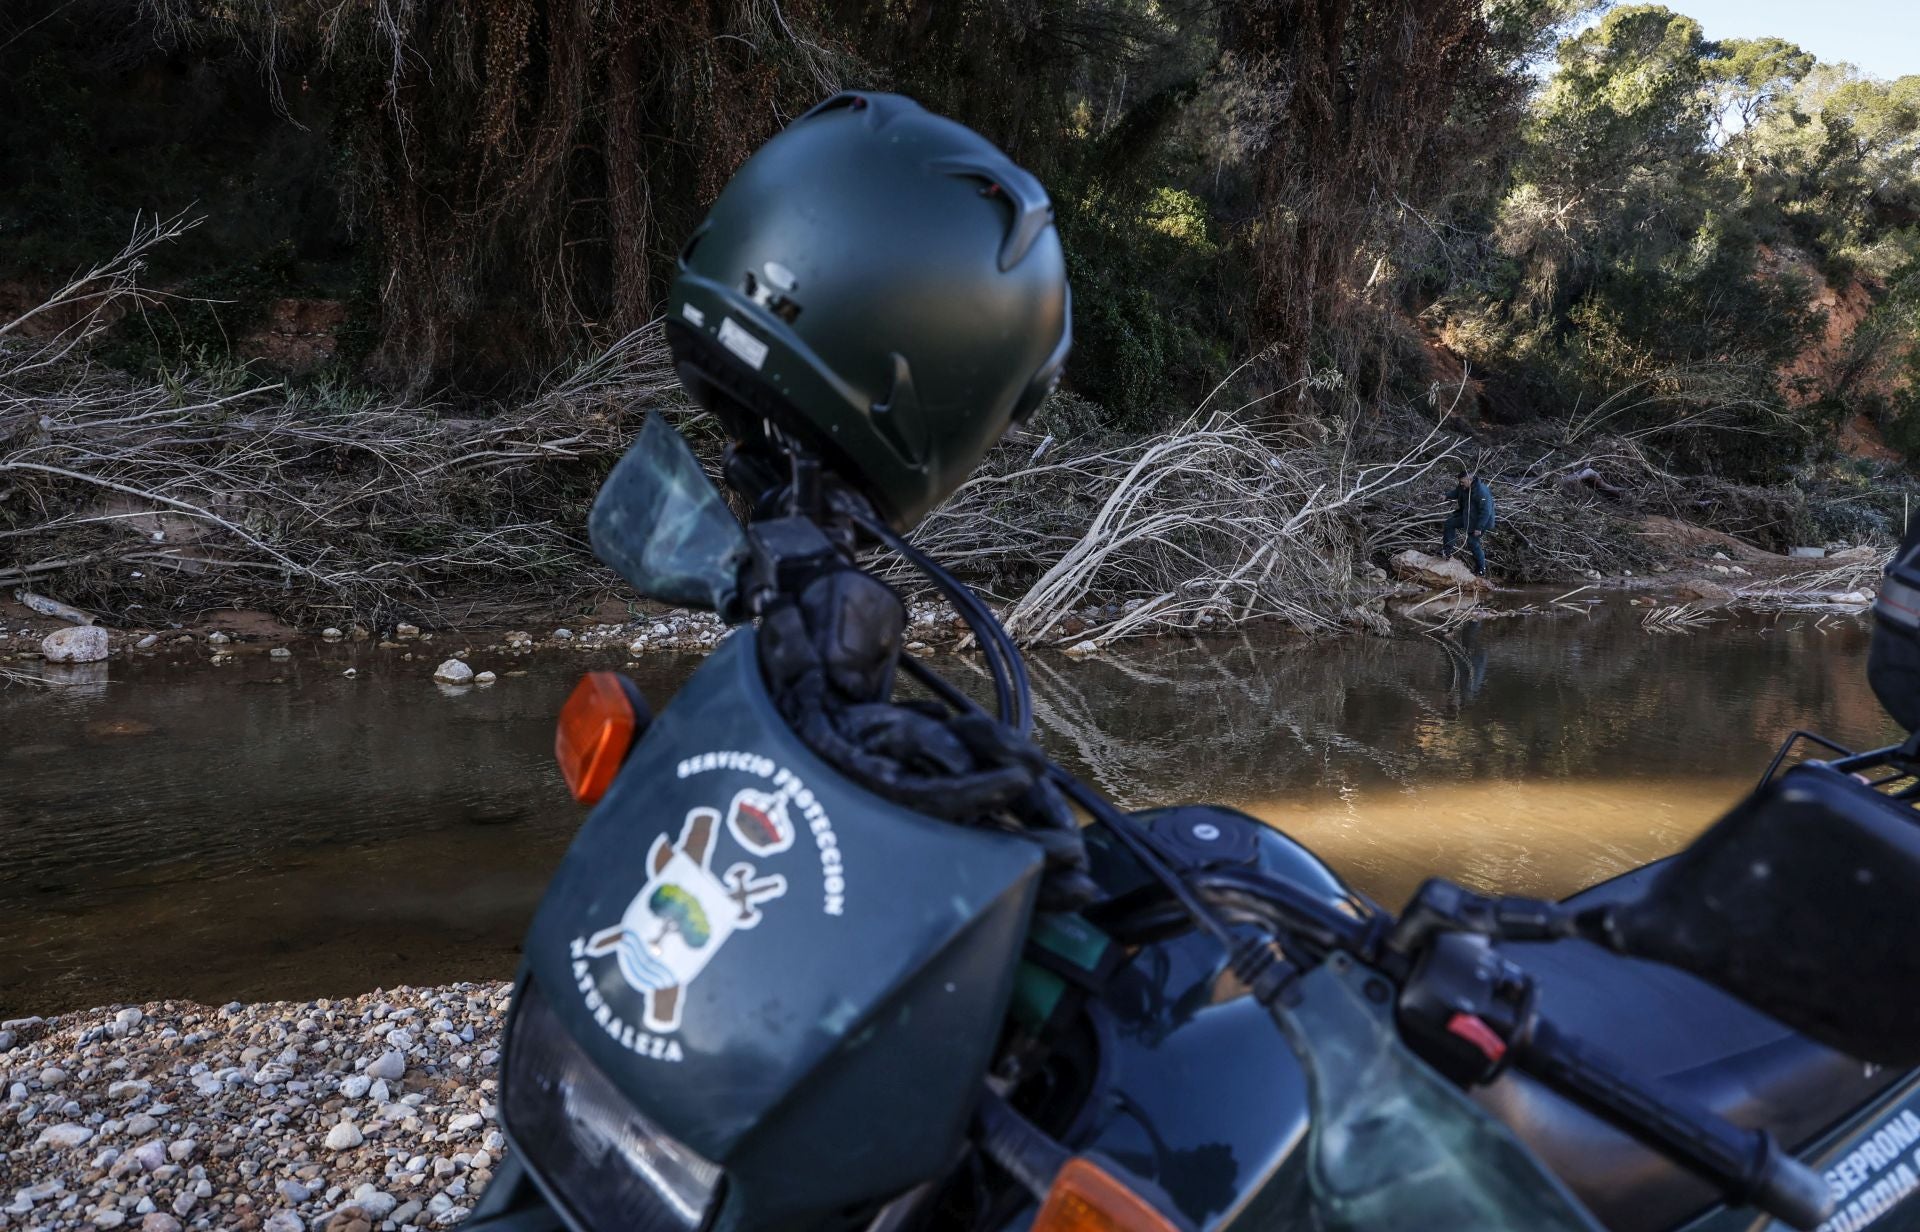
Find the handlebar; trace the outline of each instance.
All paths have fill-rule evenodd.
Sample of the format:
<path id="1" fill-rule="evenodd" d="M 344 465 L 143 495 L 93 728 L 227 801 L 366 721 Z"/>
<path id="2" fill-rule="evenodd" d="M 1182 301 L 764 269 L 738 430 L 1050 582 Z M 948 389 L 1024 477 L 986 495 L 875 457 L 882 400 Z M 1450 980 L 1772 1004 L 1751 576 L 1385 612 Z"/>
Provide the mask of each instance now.
<path id="1" fill-rule="evenodd" d="M 1720 1187 L 1733 1201 L 1750 1205 L 1794 1227 L 1809 1232 L 1828 1218 L 1834 1205 L 1831 1193 L 1823 1177 L 1790 1156 L 1766 1130 L 1743 1130 L 1687 1098 L 1636 1075 L 1607 1054 L 1556 1029 L 1551 1022 L 1536 1017 L 1531 1032 L 1515 1042 L 1509 1057 L 1517 1067 L 1637 1136 Z"/>

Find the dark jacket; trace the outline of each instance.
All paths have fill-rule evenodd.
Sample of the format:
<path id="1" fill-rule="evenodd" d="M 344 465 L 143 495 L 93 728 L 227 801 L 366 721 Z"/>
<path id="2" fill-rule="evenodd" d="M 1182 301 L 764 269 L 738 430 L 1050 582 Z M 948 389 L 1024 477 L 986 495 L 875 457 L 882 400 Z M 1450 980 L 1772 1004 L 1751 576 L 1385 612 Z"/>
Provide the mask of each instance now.
<path id="1" fill-rule="evenodd" d="M 1453 518 L 1468 531 L 1485 531 L 1493 529 L 1495 522 L 1494 502 L 1488 485 L 1477 477 L 1469 488 L 1462 490 L 1456 484 L 1451 491 L 1454 502 Z"/>

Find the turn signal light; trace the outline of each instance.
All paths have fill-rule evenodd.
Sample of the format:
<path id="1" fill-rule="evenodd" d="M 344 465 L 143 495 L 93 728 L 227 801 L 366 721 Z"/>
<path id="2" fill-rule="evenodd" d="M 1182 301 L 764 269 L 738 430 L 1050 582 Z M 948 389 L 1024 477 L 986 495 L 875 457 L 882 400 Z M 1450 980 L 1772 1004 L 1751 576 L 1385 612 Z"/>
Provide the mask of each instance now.
<path id="1" fill-rule="evenodd" d="M 1060 1169 L 1031 1228 L 1033 1232 L 1178 1232 L 1177 1226 L 1145 1199 L 1087 1158 L 1075 1156 Z"/>
<path id="2" fill-rule="evenodd" d="M 583 677 L 561 710 L 555 736 L 555 756 L 572 795 L 582 804 L 596 804 L 610 787 L 644 723 L 644 703 L 639 702 L 637 689 L 615 672 L 592 672 Z"/>

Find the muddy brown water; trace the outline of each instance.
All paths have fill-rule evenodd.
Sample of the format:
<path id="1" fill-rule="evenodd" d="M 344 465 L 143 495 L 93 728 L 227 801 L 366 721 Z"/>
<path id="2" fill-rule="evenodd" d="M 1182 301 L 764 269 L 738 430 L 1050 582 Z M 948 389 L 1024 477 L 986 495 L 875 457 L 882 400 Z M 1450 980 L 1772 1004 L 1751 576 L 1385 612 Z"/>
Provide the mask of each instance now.
<path id="1" fill-rule="evenodd" d="M 246 655 L 227 667 L 163 656 L 121 662 L 58 692 L 0 689 L 0 1017 L 173 997 L 211 1002 L 356 994 L 376 987 L 510 976 L 522 930 L 580 821 L 551 762 L 552 718 L 581 670 L 618 662 L 564 652 L 475 665 L 510 672 L 495 687 L 448 695 L 427 679 L 432 664 L 369 648 L 303 645 L 289 661 Z M 1560 895 L 1675 850 L 1741 793 L 1787 731 L 1806 725 L 1859 747 L 1895 736 L 1863 679 L 1868 628 L 1862 619 L 1738 618 L 1692 634 L 1648 634 L 1631 607 L 1491 621 L 1447 635 L 1305 643 L 1272 636 L 1143 642 L 1094 662 L 1035 656 L 1037 711 L 1044 744 L 1057 756 L 1131 806 L 1211 799 L 1241 806 L 1305 841 L 1362 890 L 1395 905 L 1428 873 L 1515 893 Z M 659 655 L 633 673 L 656 704 L 668 697 L 699 660 Z M 942 665 L 979 688 L 977 668 L 951 658 Z"/>

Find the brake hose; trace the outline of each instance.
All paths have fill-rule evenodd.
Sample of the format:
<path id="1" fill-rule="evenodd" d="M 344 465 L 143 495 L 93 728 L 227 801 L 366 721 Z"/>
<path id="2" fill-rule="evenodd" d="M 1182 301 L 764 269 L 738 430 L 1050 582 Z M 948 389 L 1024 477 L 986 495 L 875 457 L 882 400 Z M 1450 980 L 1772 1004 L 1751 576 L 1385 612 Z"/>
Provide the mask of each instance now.
<path id="1" fill-rule="evenodd" d="M 1030 684 L 1022 657 L 990 610 L 971 589 L 876 518 L 856 514 L 856 521 L 863 529 L 918 569 L 947 599 L 969 627 L 987 662 L 993 680 L 999 720 L 1023 736 L 1031 735 L 1033 717 Z"/>

